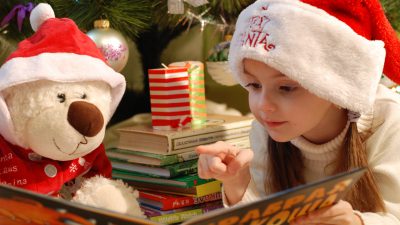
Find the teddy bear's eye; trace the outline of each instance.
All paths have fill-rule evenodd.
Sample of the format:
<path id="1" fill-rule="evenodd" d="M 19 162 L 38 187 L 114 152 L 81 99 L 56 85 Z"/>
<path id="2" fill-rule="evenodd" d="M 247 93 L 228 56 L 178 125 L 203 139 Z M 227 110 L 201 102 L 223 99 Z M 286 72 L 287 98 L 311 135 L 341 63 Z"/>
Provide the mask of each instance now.
<path id="1" fill-rule="evenodd" d="M 86 99 L 87 97 L 87 96 L 84 92 L 81 97 L 81 99 Z"/>
<path id="2" fill-rule="evenodd" d="M 65 94 L 64 93 L 60 93 L 57 95 L 57 99 L 58 98 L 60 103 L 61 103 L 65 102 L 66 98 Z"/>

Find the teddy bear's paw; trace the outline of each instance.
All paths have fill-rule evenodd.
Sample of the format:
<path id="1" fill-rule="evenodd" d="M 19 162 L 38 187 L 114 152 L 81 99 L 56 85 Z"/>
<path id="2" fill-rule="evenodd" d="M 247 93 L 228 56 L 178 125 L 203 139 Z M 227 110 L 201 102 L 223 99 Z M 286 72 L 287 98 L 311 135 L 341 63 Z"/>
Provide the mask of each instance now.
<path id="1" fill-rule="evenodd" d="M 91 178 L 84 181 L 81 188 L 77 191 L 75 196 L 73 197 L 72 201 L 84 204 L 114 211 L 135 216 L 145 217 L 139 206 L 139 204 L 137 200 L 138 196 L 138 191 L 133 189 L 125 184 L 120 180 L 114 180 L 108 179 L 100 176 L 96 176 Z"/>

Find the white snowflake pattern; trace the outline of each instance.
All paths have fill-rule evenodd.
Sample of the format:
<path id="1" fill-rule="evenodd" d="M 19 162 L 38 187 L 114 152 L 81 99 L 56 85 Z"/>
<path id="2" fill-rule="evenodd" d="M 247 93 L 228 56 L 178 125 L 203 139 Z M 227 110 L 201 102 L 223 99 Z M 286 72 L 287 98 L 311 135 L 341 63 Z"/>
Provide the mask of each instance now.
<path id="1" fill-rule="evenodd" d="M 71 173 L 75 173 L 78 169 L 77 165 L 74 163 L 72 163 L 69 168 L 69 169 Z"/>

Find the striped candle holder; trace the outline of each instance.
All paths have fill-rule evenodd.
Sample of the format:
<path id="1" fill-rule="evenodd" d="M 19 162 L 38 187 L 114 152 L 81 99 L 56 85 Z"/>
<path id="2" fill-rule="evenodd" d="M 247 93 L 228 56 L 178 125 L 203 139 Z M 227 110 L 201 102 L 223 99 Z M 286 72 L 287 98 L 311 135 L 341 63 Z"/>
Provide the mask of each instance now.
<path id="1" fill-rule="evenodd" d="M 188 70 L 189 80 L 190 102 L 190 108 L 192 119 L 192 125 L 200 125 L 206 122 L 207 118 L 206 100 L 205 93 L 204 70 L 204 63 L 197 61 L 186 61 L 184 62 L 175 62 L 168 65 L 171 67 L 186 67 Z"/>
<path id="2" fill-rule="evenodd" d="M 152 119 L 152 125 L 154 129 L 165 130 L 177 129 L 191 125 L 190 96 L 189 91 L 189 86 L 188 69 L 185 67 L 178 67 L 174 68 L 148 69 Z"/>

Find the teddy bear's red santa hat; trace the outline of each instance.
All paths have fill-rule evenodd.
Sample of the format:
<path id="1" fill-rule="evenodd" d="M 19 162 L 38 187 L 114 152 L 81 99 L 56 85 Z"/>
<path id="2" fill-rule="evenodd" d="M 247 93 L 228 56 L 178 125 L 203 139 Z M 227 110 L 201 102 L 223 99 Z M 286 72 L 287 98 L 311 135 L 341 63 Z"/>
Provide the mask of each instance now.
<path id="1" fill-rule="evenodd" d="M 17 50 L 10 55 L 0 69 L 0 91 L 19 84 L 40 80 L 48 80 L 60 82 L 101 81 L 108 83 L 111 88 L 112 96 L 111 111 L 109 115 L 113 114 L 123 95 L 126 85 L 124 77 L 120 74 L 114 71 L 106 62 L 100 51 L 92 40 L 87 35 L 80 31 L 76 24 L 71 19 L 65 18 L 55 18 L 54 13 L 50 5 L 42 3 L 33 9 L 30 16 L 31 26 L 37 33 L 19 43 Z M 13 128 L 8 109 L 2 96 L 0 96 L 0 134 L 4 136 L 8 141 L 13 142 Z"/>
<path id="2" fill-rule="evenodd" d="M 229 59 L 231 68 L 234 76 L 241 85 L 246 85 L 247 80 L 243 70 L 243 59 L 248 58 L 263 62 L 296 81 L 311 92 L 344 108 L 357 112 L 366 112 L 370 110 L 374 101 L 378 84 L 383 73 L 395 82 L 400 83 L 400 44 L 395 32 L 388 21 L 378 0 L 259 0 L 241 12 L 237 22 L 236 30 L 231 43 Z"/>

